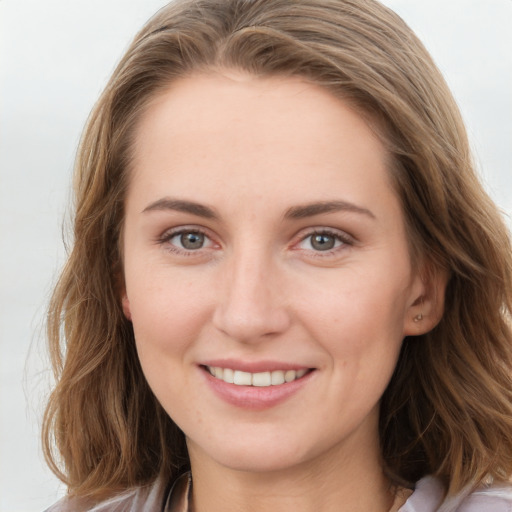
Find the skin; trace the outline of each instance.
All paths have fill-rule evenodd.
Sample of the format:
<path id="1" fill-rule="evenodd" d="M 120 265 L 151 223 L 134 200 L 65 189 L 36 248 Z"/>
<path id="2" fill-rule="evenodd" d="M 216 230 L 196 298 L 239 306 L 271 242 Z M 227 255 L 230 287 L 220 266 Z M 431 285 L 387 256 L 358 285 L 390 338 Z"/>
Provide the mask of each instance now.
<path id="1" fill-rule="evenodd" d="M 381 464 L 377 429 L 379 400 L 394 370 L 403 337 L 428 331 L 440 315 L 430 286 L 412 266 L 400 203 L 389 179 L 388 156 L 381 142 L 358 114 L 328 92 L 299 78 L 257 78 L 225 70 L 180 79 L 151 103 L 139 122 L 124 224 L 124 313 L 132 321 L 142 369 L 157 398 L 186 435 L 194 480 L 192 508 L 198 512 L 223 510 L 388 511 L 393 500 Z M 228 403 L 213 391 L 202 363 L 218 358 L 247 363 L 275 361 L 314 369 L 303 386 L 280 404 L 256 410 Z M 189 250 L 182 246 L 186 231 L 204 234 L 204 245 Z M 321 233 L 334 248 L 320 251 L 312 242 L 312 233 Z M 336 201 L 331 211 L 313 211 L 302 206 Z M 424 318 L 416 323 L 414 319 L 421 312 Z"/>

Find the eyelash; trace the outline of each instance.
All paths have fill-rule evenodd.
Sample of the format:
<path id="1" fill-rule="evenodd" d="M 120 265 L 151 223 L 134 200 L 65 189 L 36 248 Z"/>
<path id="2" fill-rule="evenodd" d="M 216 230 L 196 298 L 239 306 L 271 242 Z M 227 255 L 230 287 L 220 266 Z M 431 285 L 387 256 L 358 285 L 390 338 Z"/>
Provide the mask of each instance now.
<path id="1" fill-rule="evenodd" d="M 166 232 L 156 241 L 163 246 L 170 252 L 182 256 L 197 256 L 204 247 L 202 247 L 196 250 L 181 248 L 171 243 L 171 240 L 176 237 L 185 234 L 200 235 L 213 244 L 210 236 L 204 230 L 197 228 L 191 228 L 182 227 Z"/>
<path id="2" fill-rule="evenodd" d="M 354 245 L 354 239 L 349 235 L 343 232 L 326 228 L 316 228 L 306 234 L 301 236 L 299 241 L 294 244 L 294 248 L 310 239 L 309 245 L 311 245 L 314 236 L 326 236 L 334 238 L 335 242 L 340 242 L 340 244 L 330 249 L 322 250 L 306 249 L 315 257 L 326 257 L 334 255 L 350 246 Z"/>
<path id="3" fill-rule="evenodd" d="M 334 238 L 335 242 L 340 242 L 340 244 L 330 249 L 323 250 L 305 249 L 316 257 L 324 257 L 332 255 L 345 248 L 354 245 L 354 240 L 349 234 L 326 228 L 316 228 L 301 236 L 299 240 L 293 244 L 293 249 L 302 250 L 296 247 L 315 236 L 326 236 Z M 178 236 L 186 234 L 198 235 L 202 236 L 212 244 L 215 244 L 205 230 L 198 228 L 191 228 L 181 227 L 174 230 L 168 231 L 158 238 L 157 243 L 165 247 L 168 251 L 179 255 L 190 256 L 196 256 L 204 249 L 209 247 L 201 247 L 196 250 L 181 248 L 171 243 L 172 239 Z"/>

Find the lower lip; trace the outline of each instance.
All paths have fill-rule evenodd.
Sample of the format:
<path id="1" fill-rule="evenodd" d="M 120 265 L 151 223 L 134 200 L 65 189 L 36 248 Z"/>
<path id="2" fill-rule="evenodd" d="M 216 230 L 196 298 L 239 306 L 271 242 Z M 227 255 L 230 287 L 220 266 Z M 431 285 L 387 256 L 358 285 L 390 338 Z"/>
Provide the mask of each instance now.
<path id="1" fill-rule="evenodd" d="M 220 379 L 213 377 L 203 366 L 201 370 L 205 377 L 208 384 L 213 391 L 218 396 L 224 401 L 237 407 L 252 410 L 261 410 L 270 408 L 276 406 L 289 399 L 301 390 L 311 379 L 315 371 L 310 371 L 301 378 L 285 384 L 264 387 L 250 386 L 243 386 L 227 383 Z"/>

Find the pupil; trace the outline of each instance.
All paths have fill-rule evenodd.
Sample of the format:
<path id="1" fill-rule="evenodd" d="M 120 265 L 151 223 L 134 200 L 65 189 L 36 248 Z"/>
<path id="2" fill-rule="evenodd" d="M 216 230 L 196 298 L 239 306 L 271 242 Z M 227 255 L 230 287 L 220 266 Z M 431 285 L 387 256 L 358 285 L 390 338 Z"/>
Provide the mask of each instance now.
<path id="1" fill-rule="evenodd" d="M 186 249 L 198 249 L 202 247 L 204 243 L 204 236 L 200 233 L 186 233 L 181 235 L 180 239 L 182 246 Z"/>
<path id="2" fill-rule="evenodd" d="M 312 236 L 311 244 L 314 249 L 322 251 L 329 250 L 333 248 L 335 244 L 334 236 L 322 234 L 318 234 Z"/>

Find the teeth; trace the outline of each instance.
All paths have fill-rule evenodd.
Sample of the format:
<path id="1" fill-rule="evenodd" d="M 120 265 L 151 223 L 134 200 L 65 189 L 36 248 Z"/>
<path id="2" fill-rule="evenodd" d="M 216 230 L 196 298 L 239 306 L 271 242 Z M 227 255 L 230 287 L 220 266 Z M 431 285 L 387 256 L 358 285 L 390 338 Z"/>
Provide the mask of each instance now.
<path id="1" fill-rule="evenodd" d="M 296 374 L 296 372 L 292 370 L 289 370 L 284 374 L 284 378 L 286 382 L 290 382 L 294 380 L 295 380 Z"/>
<path id="2" fill-rule="evenodd" d="M 241 371 L 235 371 L 234 374 L 234 378 L 233 383 L 237 385 L 243 385 L 248 386 L 252 385 L 252 374 L 250 373 L 245 372 Z"/>
<path id="3" fill-rule="evenodd" d="M 231 383 L 236 385 L 245 386 L 266 387 L 274 385 L 279 385 L 291 382 L 302 377 L 307 373 L 308 369 L 294 370 L 280 370 L 268 372 L 251 373 L 237 370 L 233 370 L 229 368 L 214 367 L 206 366 L 211 375 L 227 383 Z"/>
<path id="4" fill-rule="evenodd" d="M 234 383 L 234 371 L 231 369 L 227 368 L 223 370 L 223 376 L 221 377 L 222 379 L 223 380 L 228 383 Z"/>
<path id="5" fill-rule="evenodd" d="M 272 372 L 271 373 L 271 384 L 274 385 L 279 385 L 284 383 L 285 381 L 284 371 L 274 371 Z"/>
<path id="6" fill-rule="evenodd" d="M 263 387 L 267 387 L 271 385 L 271 373 L 269 372 L 262 372 L 260 373 L 256 373 L 252 374 L 252 385 L 254 386 Z"/>

